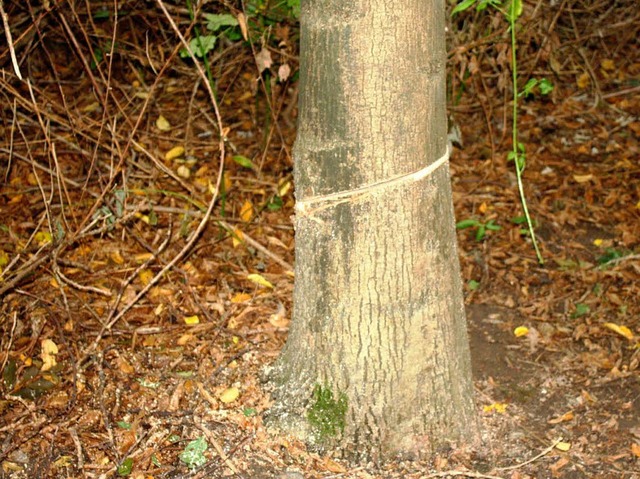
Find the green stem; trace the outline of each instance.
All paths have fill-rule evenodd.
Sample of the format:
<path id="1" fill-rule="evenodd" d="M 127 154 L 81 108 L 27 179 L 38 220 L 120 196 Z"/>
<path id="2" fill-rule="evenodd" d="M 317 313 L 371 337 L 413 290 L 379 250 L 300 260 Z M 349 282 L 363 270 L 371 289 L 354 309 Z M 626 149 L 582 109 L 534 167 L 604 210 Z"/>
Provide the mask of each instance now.
<path id="1" fill-rule="evenodd" d="M 529 213 L 522 180 L 522 171 L 520 159 L 520 155 L 517 138 L 518 134 L 517 124 L 518 102 L 517 73 L 516 46 L 516 34 L 515 30 L 516 16 L 516 1 L 512 0 L 510 7 L 510 14 L 508 15 L 510 23 L 512 54 L 512 72 L 513 94 L 512 138 L 512 146 L 519 193 L 521 202 L 529 231 L 536 254 L 539 263 L 544 264 L 543 258 L 539 249 L 531 218 Z"/>

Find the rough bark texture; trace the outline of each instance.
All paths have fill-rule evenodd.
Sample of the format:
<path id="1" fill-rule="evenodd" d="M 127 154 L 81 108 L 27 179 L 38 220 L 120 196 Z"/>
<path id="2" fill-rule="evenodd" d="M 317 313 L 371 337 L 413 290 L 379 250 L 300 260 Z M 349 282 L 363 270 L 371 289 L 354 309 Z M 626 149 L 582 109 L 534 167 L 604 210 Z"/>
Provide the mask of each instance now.
<path id="1" fill-rule="evenodd" d="M 346 455 L 381 459 L 398 455 L 428 453 L 448 441 L 472 441 L 477 432 L 463 301 L 458 262 L 448 164 L 418 181 L 409 180 L 330 202 L 307 203 L 310 198 L 357 189 L 421 170 L 446 152 L 444 0 L 307 0 L 302 2 L 301 73 L 299 126 L 295 154 L 296 199 L 308 205 L 296 214 L 296 271 L 293 318 L 288 342 L 273 371 L 276 401 L 271 416 L 281 427 L 309 441 L 327 447 L 338 446 Z M 308 412 L 320 406 L 315 392 L 331 390 L 334 400 L 345 399 L 346 414 L 324 430 Z"/>

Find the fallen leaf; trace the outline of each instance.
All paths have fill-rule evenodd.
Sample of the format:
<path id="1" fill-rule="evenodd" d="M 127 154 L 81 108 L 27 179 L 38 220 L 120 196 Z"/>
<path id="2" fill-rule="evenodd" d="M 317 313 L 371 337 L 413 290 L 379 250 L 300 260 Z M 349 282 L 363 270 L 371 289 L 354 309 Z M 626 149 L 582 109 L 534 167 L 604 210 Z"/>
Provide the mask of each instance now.
<path id="1" fill-rule="evenodd" d="M 233 402 L 239 397 L 240 392 L 238 388 L 234 387 L 230 387 L 230 388 L 225 389 L 219 396 L 220 401 L 226 404 Z"/>
<path id="2" fill-rule="evenodd" d="M 191 334 L 183 334 L 176 340 L 177 345 L 183 346 L 195 340 L 195 336 Z"/>
<path id="3" fill-rule="evenodd" d="M 284 197 L 291 187 L 291 182 L 287 180 L 283 180 L 278 186 L 277 190 L 278 194 L 280 197 Z"/>
<path id="4" fill-rule="evenodd" d="M 57 468 L 68 467 L 72 466 L 74 464 L 74 460 L 73 456 L 63 455 L 64 456 L 60 456 L 57 460 L 53 462 L 53 466 Z"/>
<path id="5" fill-rule="evenodd" d="M 557 449 L 564 452 L 568 451 L 571 447 L 571 444 L 567 442 L 560 441 L 555 445 L 556 449 Z"/>
<path id="6" fill-rule="evenodd" d="M 34 239 L 38 244 L 39 246 L 43 246 L 47 244 L 52 242 L 52 235 L 48 232 L 39 232 L 34 235 Z"/>
<path id="7" fill-rule="evenodd" d="M 240 28 L 243 38 L 246 42 L 248 39 L 248 32 L 247 21 L 246 17 L 243 13 L 239 13 L 237 17 L 238 24 Z"/>
<path id="8" fill-rule="evenodd" d="M 323 459 L 324 466 L 329 472 L 336 473 L 340 474 L 346 472 L 346 471 L 345 467 L 328 457 L 325 457 L 324 461 Z"/>
<path id="9" fill-rule="evenodd" d="M 580 89 L 584 89 L 588 87 L 590 84 L 590 77 L 588 73 L 584 72 L 578 77 L 576 81 L 577 85 Z"/>
<path id="10" fill-rule="evenodd" d="M 157 118 L 156 123 L 156 127 L 161 131 L 165 132 L 171 130 L 171 125 L 168 121 L 164 116 L 161 115 Z"/>
<path id="11" fill-rule="evenodd" d="M 243 221 L 248 222 L 253 218 L 253 207 L 252 203 L 248 200 L 246 200 L 243 204 L 240 210 L 240 216 Z"/>
<path id="12" fill-rule="evenodd" d="M 604 326 L 622 336 L 629 340 L 633 340 L 634 336 L 632 332 L 628 327 L 624 326 L 620 326 L 614 323 L 605 323 Z"/>
<path id="13" fill-rule="evenodd" d="M 494 403 L 490 405 L 483 406 L 483 409 L 485 413 L 496 412 L 501 414 L 505 414 L 508 404 L 504 403 Z"/>
<path id="14" fill-rule="evenodd" d="M 588 182 L 593 179 L 593 175 L 592 174 L 580 175 L 576 175 L 574 174 L 573 176 L 574 180 L 578 183 L 584 183 Z"/>
<path id="15" fill-rule="evenodd" d="M 125 261 L 123 257 L 119 251 L 112 251 L 109 256 L 112 261 L 116 264 L 119 265 L 123 265 Z"/>
<path id="16" fill-rule="evenodd" d="M 177 168 L 176 172 L 179 176 L 185 179 L 189 179 L 191 175 L 191 171 L 189 167 L 185 165 L 181 165 Z"/>
<path id="17" fill-rule="evenodd" d="M 231 178 L 231 176 L 229 172 L 225 172 L 223 175 L 223 179 L 224 189 L 225 192 L 229 192 L 233 186 L 233 182 Z"/>
<path id="18" fill-rule="evenodd" d="M 613 60 L 609 59 L 605 59 L 601 61 L 601 68 L 606 71 L 611 71 L 615 70 L 615 64 Z"/>
<path id="19" fill-rule="evenodd" d="M 279 66 L 278 71 L 278 79 L 282 82 L 286 81 L 289 77 L 291 72 L 291 70 L 290 66 L 286 63 Z"/>
<path id="20" fill-rule="evenodd" d="M 242 231 L 241 232 L 238 228 L 233 230 L 232 239 L 232 244 L 234 248 L 235 248 L 243 243 L 244 239 Z"/>
<path id="21" fill-rule="evenodd" d="M 520 326 L 515 328 L 513 333 L 516 337 L 520 337 L 525 336 L 529 333 L 529 329 L 525 326 Z"/>
<path id="22" fill-rule="evenodd" d="M 182 146 L 176 146 L 168 151 L 165 155 L 165 159 L 166 161 L 170 161 L 179 158 L 183 156 L 185 152 L 185 148 Z"/>
<path id="23" fill-rule="evenodd" d="M 248 158 L 244 156 L 240 155 L 236 155 L 232 157 L 232 160 L 241 166 L 249 169 L 253 169 L 256 167 L 255 166 L 252 161 Z"/>
<path id="24" fill-rule="evenodd" d="M 564 422 L 570 421 L 574 419 L 574 415 L 572 411 L 568 411 L 561 416 L 552 419 L 548 421 L 548 424 L 558 424 Z"/>
<path id="25" fill-rule="evenodd" d="M 41 340 L 41 352 L 40 356 L 43 362 L 41 367 L 41 371 L 47 371 L 57 365 L 55 357 L 58 353 L 58 347 L 52 340 L 48 339 Z"/>
<path id="26" fill-rule="evenodd" d="M 135 368 L 128 362 L 124 358 L 120 356 L 118 358 L 116 362 L 119 370 L 124 373 L 130 375 L 134 373 L 135 372 Z"/>
<path id="27" fill-rule="evenodd" d="M 138 274 L 138 276 L 142 284 L 146 286 L 146 285 L 150 283 L 154 276 L 154 274 L 151 270 L 147 269 L 142 269 Z"/>
<path id="28" fill-rule="evenodd" d="M 190 325 L 200 324 L 199 323 L 199 319 L 198 315 L 192 315 L 194 316 L 190 316 L 184 317 L 184 320 L 185 324 Z"/>
<path id="29" fill-rule="evenodd" d="M 231 302 L 235 304 L 240 303 L 247 301 L 251 299 L 251 295 L 250 295 L 246 293 L 238 293 L 231 298 Z"/>
<path id="30" fill-rule="evenodd" d="M 260 74 L 266 69 L 270 68 L 273 62 L 272 60 L 270 50 L 263 48 L 260 52 L 256 54 L 255 59 L 258 70 Z"/>
<path id="31" fill-rule="evenodd" d="M 640 458 L 640 444 L 636 443 L 632 443 L 631 447 L 631 451 L 633 455 Z"/>
<path id="32" fill-rule="evenodd" d="M 258 274 L 249 274 L 248 276 L 247 274 L 247 279 L 259 285 L 270 288 L 274 288 L 274 286 L 267 280 L 262 276 Z"/>

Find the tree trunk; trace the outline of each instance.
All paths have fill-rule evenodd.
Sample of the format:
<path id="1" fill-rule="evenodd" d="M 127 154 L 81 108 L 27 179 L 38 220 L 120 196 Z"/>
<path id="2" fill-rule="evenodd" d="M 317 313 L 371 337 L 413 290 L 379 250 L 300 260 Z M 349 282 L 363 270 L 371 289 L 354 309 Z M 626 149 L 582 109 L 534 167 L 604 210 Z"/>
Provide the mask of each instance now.
<path id="1" fill-rule="evenodd" d="M 429 453 L 448 442 L 473 440 L 477 434 L 470 363 L 447 158 L 445 86 L 445 9 L 444 0 L 353 0 L 303 0 L 301 19 L 301 68 L 298 136 L 294 153 L 296 194 L 296 254 L 294 310 L 288 341 L 272 372 L 275 402 L 270 418 L 280 427 L 322 448 L 338 448 L 345 456 L 380 460 L 391 457 Z"/>

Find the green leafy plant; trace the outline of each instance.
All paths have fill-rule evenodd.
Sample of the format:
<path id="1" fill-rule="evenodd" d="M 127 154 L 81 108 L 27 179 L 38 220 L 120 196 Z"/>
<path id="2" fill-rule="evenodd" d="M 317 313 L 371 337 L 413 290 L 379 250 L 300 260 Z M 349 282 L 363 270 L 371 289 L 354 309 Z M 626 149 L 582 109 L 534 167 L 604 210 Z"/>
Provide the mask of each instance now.
<path id="1" fill-rule="evenodd" d="M 610 262 L 615 261 L 628 255 L 628 252 L 621 251 L 614 248 L 606 248 L 604 254 L 600 256 L 597 260 L 599 265 L 603 266 Z"/>
<path id="2" fill-rule="evenodd" d="M 289 19 L 298 19 L 300 15 L 300 0 L 282 0 L 278 1 L 264 0 L 249 0 L 245 3 L 248 16 L 252 16 L 257 18 L 262 25 L 268 26 L 288 18 Z"/>
<path id="3" fill-rule="evenodd" d="M 475 219 L 467 219 L 456 223 L 456 229 L 466 229 L 473 228 L 476 232 L 475 236 L 475 240 L 479 242 L 483 240 L 486 236 L 488 231 L 497 231 L 503 228 L 499 225 L 495 224 L 494 220 L 490 220 L 485 223 L 483 223 Z"/>
<path id="4" fill-rule="evenodd" d="M 575 310 L 571 317 L 575 319 L 575 318 L 587 315 L 590 311 L 590 310 L 589 306 L 583 303 L 576 303 L 575 306 Z"/>
<path id="5" fill-rule="evenodd" d="M 347 410 L 347 396 L 342 392 L 337 399 L 334 399 L 333 393 L 330 387 L 326 386 L 317 385 L 314 389 L 312 399 L 313 403 L 307 413 L 307 419 L 318 439 L 322 443 L 341 434 L 344 430 L 345 424 L 345 418 Z"/>
<path id="6" fill-rule="evenodd" d="M 531 96 L 535 93 L 536 89 L 543 95 L 549 95 L 553 90 L 554 86 L 548 79 L 544 78 L 540 79 L 530 78 L 527 82 L 523 88 L 519 93 L 518 96 L 522 96 L 526 97 Z"/>
<path id="7" fill-rule="evenodd" d="M 480 288 L 480 283 L 477 281 L 472 279 L 468 281 L 467 285 L 470 291 L 475 291 Z"/>
<path id="8" fill-rule="evenodd" d="M 194 37 L 189 44 L 191 50 L 197 58 L 204 59 L 209 52 L 214 49 L 216 43 L 219 36 L 224 34 L 230 36 L 234 39 L 238 39 L 238 31 L 237 33 L 238 21 L 232 14 L 212 14 L 204 13 L 204 17 L 206 21 L 206 28 L 210 33 L 206 35 L 201 35 L 198 28 L 194 28 Z M 189 58 L 190 54 L 186 48 L 182 48 L 178 54 L 183 58 Z M 191 6 L 188 2 L 188 7 L 191 13 Z"/>
<path id="9" fill-rule="evenodd" d="M 207 460 L 203 453 L 208 449 L 208 445 L 204 437 L 202 436 L 197 439 L 189 442 L 183 451 L 179 456 L 180 460 L 184 463 L 191 469 L 201 466 L 207 462 Z"/>
<path id="10" fill-rule="evenodd" d="M 517 20 L 522 13 L 522 0 L 510 0 L 504 9 L 501 0 L 462 0 L 452 11 L 452 15 L 465 11 L 475 5 L 477 11 L 485 10 L 489 7 L 494 8 L 502 13 L 508 21 L 511 41 L 512 69 L 513 108 L 512 113 L 512 149 L 507 158 L 514 162 L 520 199 L 527 226 L 537 258 L 540 264 L 544 263 L 535 235 L 534 226 L 529 213 L 522 178 L 526 163 L 526 153 L 524 145 L 518 141 L 518 97 L 531 95 L 536 87 L 543 94 L 547 94 L 552 91 L 553 87 L 552 83 L 546 79 L 539 80 L 533 79 L 529 80 L 521 92 L 518 88 L 516 26 Z"/>
<path id="11" fill-rule="evenodd" d="M 133 466 L 133 460 L 131 457 L 127 457 L 129 458 L 124 459 L 117 469 L 117 474 L 120 476 L 127 476 L 131 473 Z"/>

